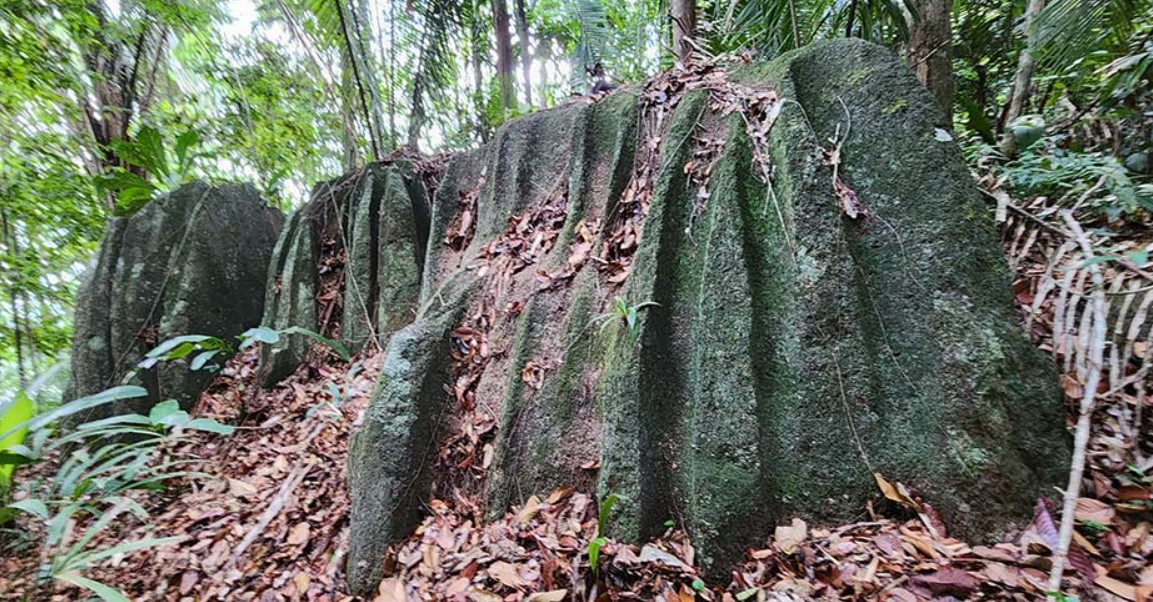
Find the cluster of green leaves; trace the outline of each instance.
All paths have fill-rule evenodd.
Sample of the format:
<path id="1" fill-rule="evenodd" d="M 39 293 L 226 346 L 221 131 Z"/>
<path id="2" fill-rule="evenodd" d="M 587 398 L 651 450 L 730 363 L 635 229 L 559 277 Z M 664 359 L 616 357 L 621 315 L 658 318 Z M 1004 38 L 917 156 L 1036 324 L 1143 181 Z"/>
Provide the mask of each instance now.
<path id="1" fill-rule="evenodd" d="M 144 125 L 137 133 L 133 140 L 116 140 L 110 145 L 124 164 L 96 177 L 95 181 L 99 188 L 114 194 L 117 200 L 115 212 L 118 216 L 132 214 L 157 195 L 170 192 L 193 178 L 193 164 L 197 156 L 195 148 L 201 140 L 199 133 L 194 130 L 185 130 L 176 137 L 173 149 L 174 161 L 170 161 L 163 136 L 160 131 L 150 125 Z"/>
<path id="2" fill-rule="evenodd" d="M 9 475 L 14 467 L 56 460 L 60 461 L 48 478 L 27 482 L 23 497 L 0 510 L 0 523 L 10 521 L 14 512 L 24 513 L 42 525 L 35 542 L 42 561 L 38 571 L 38 587 L 46 587 L 52 580 L 85 588 L 105 600 L 121 602 L 129 599 L 120 592 L 83 574 L 97 563 L 112 556 L 181 541 L 180 537 L 150 538 L 108 545 L 100 537 L 127 512 L 140 520 L 148 520 L 147 510 L 128 494 L 134 490 L 158 490 L 174 479 L 204 476 L 186 469 L 187 461 L 158 461 L 158 450 L 187 436 L 192 430 L 228 435 L 234 428 L 203 418 L 193 418 L 172 399 L 155 405 L 148 415 L 124 414 L 80 424 L 65 431 L 59 431 L 61 420 L 119 400 L 145 397 L 148 391 L 138 386 L 120 386 L 31 415 L 33 390 L 22 391 L 0 409 L 0 475 Z"/>
<path id="3" fill-rule="evenodd" d="M 995 157 L 996 172 L 1003 174 L 1014 195 L 1022 198 L 1045 196 L 1066 207 L 1076 205 L 1095 211 L 1097 216 L 1111 222 L 1123 218 L 1138 218 L 1153 211 L 1153 185 L 1129 170 L 1112 154 L 1105 151 L 1070 148 L 1067 136 L 1047 136 L 1028 146 L 1016 159 L 1005 160 L 995 148 L 979 143 L 971 151 L 975 161 L 982 162 L 985 157 Z"/>
<path id="4" fill-rule="evenodd" d="M 343 361 L 350 361 L 351 355 L 342 343 L 301 327 L 288 327 L 278 330 L 265 327 L 254 327 L 235 337 L 239 343 L 237 347 L 218 337 L 206 335 L 183 335 L 166 340 L 145 354 L 144 358 L 137 364 L 137 369 L 147 370 L 162 362 L 168 362 L 191 359 L 189 363 L 189 369 L 195 371 L 204 369 L 213 372 L 219 371 L 220 366 L 209 362 L 216 358 L 228 357 L 235 353 L 236 349 L 245 349 L 257 343 L 276 344 L 285 336 L 297 335 L 307 337 L 330 348 Z"/>

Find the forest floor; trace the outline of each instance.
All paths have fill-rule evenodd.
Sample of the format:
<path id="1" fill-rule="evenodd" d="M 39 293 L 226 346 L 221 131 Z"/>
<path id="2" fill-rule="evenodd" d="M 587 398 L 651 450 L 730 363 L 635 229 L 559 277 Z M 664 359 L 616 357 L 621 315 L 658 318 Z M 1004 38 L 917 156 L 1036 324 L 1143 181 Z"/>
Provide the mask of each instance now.
<path id="1" fill-rule="evenodd" d="M 879 479 L 876 501 L 861 509 L 861 521 L 842 525 L 807 525 L 798 519 L 776 528 L 775 537 L 748 551 L 746 560 L 721 579 L 704 578 L 689 538 L 672 530 L 659 539 L 638 545 L 598 539 L 598 503 L 586 493 L 563 488 L 533 497 L 498 521 L 484 524 L 479 504 L 467 499 L 430 500 L 423 524 L 387 561 L 389 577 L 380 586 L 376 601 L 452 600 L 503 601 L 658 600 L 662 602 L 831 599 L 936 600 L 967 599 L 1032 600 L 1043 598 L 1057 531 L 1052 510 L 1039 500 L 1031 524 L 994 545 L 976 545 L 953 538 L 927 503 L 934 492 L 909 492 L 904 486 Z M 199 413 L 240 427 L 229 437 L 199 433 L 164 452 L 169 460 L 190 460 L 209 477 L 188 480 L 164 492 L 135 494 L 153 517 L 147 524 L 126 521 L 103 533 L 97 547 L 156 536 L 182 536 L 180 543 L 110 558 L 89 575 L 121 590 L 133 600 L 186 600 L 335 601 L 358 600 L 345 591 L 343 567 L 349 532 L 346 469 L 348 438 L 361 422 L 380 368 L 381 354 L 370 352 L 345 365 L 319 346 L 295 374 L 267 392 L 256 387 L 256 355 L 251 349 L 233 358 L 201 399 Z M 1077 505 L 1078 527 L 1066 577 L 1081 599 L 1153 601 L 1153 493 L 1149 468 L 1128 459 L 1146 457 L 1119 435 L 1118 419 L 1135 404 L 1153 405 L 1127 388 L 1100 396 L 1091 443 L 1086 492 Z M 37 554 L 18 542 L 0 550 L 0 600 L 25 600 L 35 577 Z M 1023 314 L 1036 303 L 1038 286 L 1052 272 L 1016 247 L 1012 233 L 1006 237 L 1010 253 L 1021 253 L 1014 289 Z M 1031 321 L 1032 334 L 1040 346 L 1052 349 L 1052 318 Z M 1063 376 L 1072 426 L 1080 393 L 1077 379 L 1068 369 Z M 77 600 L 78 591 L 37 592 L 42 599 Z M 20 525 L 31 532 L 40 528 L 26 520 Z M 599 552 L 590 564 L 590 546 Z"/>

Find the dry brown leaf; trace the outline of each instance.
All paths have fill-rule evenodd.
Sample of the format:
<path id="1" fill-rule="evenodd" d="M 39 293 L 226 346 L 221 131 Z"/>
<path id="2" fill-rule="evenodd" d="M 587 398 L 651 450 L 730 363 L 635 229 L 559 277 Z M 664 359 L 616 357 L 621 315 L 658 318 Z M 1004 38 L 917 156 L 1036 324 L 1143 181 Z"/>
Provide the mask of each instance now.
<path id="1" fill-rule="evenodd" d="M 1113 594 L 1134 602 L 1137 602 L 1138 596 L 1137 589 L 1134 585 L 1126 583 L 1106 575 L 1096 577 L 1095 584 Z"/>
<path id="2" fill-rule="evenodd" d="M 1111 525 L 1115 515 L 1115 511 L 1112 507 L 1105 503 L 1095 499 L 1082 497 L 1077 499 L 1075 511 L 1075 516 L 1078 521 L 1093 521 L 1105 525 Z"/>
<path id="3" fill-rule="evenodd" d="M 290 545 L 299 545 L 304 543 L 308 540 L 310 533 L 310 524 L 307 522 L 300 522 L 293 527 L 288 535 L 287 542 Z"/>
<path id="4" fill-rule="evenodd" d="M 504 585 L 511 588 L 517 589 L 524 588 L 525 584 L 515 566 L 507 562 L 501 561 L 497 561 L 488 567 L 487 572 L 494 579 Z"/>
<path id="5" fill-rule="evenodd" d="M 228 480 L 229 490 L 231 494 L 237 497 L 251 497 L 256 495 L 258 491 L 254 486 L 244 481 L 230 478 Z"/>
<path id="6" fill-rule="evenodd" d="M 793 518 L 791 524 L 787 526 L 777 526 L 774 533 L 774 543 L 781 551 L 787 554 L 791 554 L 796 551 L 797 547 L 804 542 L 807 537 L 808 532 L 806 523 L 802 520 L 798 518 Z"/>
<path id="7" fill-rule="evenodd" d="M 539 498 L 534 495 L 529 497 L 522 509 L 517 513 L 517 523 L 522 526 L 525 525 L 534 518 L 539 513 L 541 505 Z"/>
<path id="8" fill-rule="evenodd" d="M 372 602 L 407 602 L 406 588 L 404 583 L 399 577 L 391 577 L 383 580 L 380 584 L 377 595 Z"/>
<path id="9" fill-rule="evenodd" d="M 568 590 L 551 590 L 553 591 L 533 593 L 527 599 L 528 602 L 563 602 L 568 594 Z"/>

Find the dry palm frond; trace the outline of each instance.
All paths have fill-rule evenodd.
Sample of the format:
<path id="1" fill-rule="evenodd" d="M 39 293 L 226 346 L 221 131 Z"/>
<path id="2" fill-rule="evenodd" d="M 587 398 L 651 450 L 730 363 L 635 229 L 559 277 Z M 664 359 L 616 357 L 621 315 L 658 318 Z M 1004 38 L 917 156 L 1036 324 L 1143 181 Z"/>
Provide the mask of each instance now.
<path id="1" fill-rule="evenodd" d="M 1147 412 L 1143 412 L 1153 359 L 1153 322 L 1150 315 L 1153 304 L 1153 273 L 1137 262 L 1150 245 L 1149 241 L 1137 241 L 1086 233 L 1096 258 L 1089 259 L 1086 249 L 1062 223 L 1057 208 L 1064 204 L 1038 196 L 1022 206 L 1015 205 L 1003 190 L 985 193 L 998 203 L 997 219 L 1010 265 L 1016 275 L 1017 300 L 1025 313 L 1026 329 L 1037 345 L 1051 353 L 1061 369 L 1063 386 L 1069 399 L 1079 399 L 1094 367 L 1089 355 L 1095 344 L 1093 332 L 1093 270 L 1100 270 L 1105 293 L 1107 323 L 1099 335 L 1105 339 L 1101 384 L 1097 389 L 1098 412 L 1092 428 L 1105 436 L 1094 439 L 1105 443 L 1105 449 L 1093 449 L 1094 460 L 1108 471 L 1119 471 L 1129 464 L 1143 471 L 1153 467 L 1149 429 L 1142 428 Z"/>

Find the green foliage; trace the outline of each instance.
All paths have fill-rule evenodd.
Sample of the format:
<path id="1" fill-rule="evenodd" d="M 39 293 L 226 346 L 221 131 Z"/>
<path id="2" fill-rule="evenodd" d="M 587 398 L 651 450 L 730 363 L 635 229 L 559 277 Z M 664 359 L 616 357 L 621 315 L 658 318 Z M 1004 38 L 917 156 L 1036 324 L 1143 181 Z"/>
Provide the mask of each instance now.
<path id="1" fill-rule="evenodd" d="M 598 569 L 600 552 L 601 548 L 607 543 L 607 538 L 603 535 L 606 531 L 613 507 L 622 499 L 618 494 L 609 494 L 602 501 L 599 507 L 597 529 L 596 537 L 589 542 L 587 549 L 587 553 L 591 570 L 596 573 Z"/>
<path id="2" fill-rule="evenodd" d="M 311 330 L 295 326 L 276 330 L 265 327 L 258 327 L 250 329 L 241 335 L 241 349 L 257 343 L 277 344 L 283 335 L 301 335 L 312 339 L 317 342 L 327 346 L 343 361 L 351 361 L 351 355 L 342 343 L 325 337 Z"/>
<path id="3" fill-rule="evenodd" d="M 127 600 L 119 591 L 81 575 L 100 561 L 112 556 L 180 541 L 182 537 L 154 538 L 101 546 L 97 538 L 126 513 L 147 521 L 148 515 L 144 508 L 127 494 L 133 490 L 157 490 L 173 479 L 200 476 L 183 469 L 184 461 L 156 462 L 158 448 L 178 442 L 192 431 L 203 431 L 226 435 L 234 430 L 210 419 L 190 417 L 175 401 L 160 402 L 148 415 L 126 414 L 85 423 L 65 432 L 58 432 L 59 420 L 120 400 L 146 396 L 145 388 L 124 386 L 72 401 L 39 414 L 0 433 L 0 440 L 6 440 L 16 433 L 28 433 L 24 443 L 8 445 L 0 456 L 0 468 L 45 462 L 54 457 L 63 458 L 48 478 L 29 482 L 22 498 L 6 506 L 3 511 L 23 513 L 43 525 L 38 534 L 42 563 L 37 574 L 39 587 L 54 580 L 86 588 L 105 600 Z"/>
<path id="4" fill-rule="evenodd" d="M 624 325 L 630 337 L 630 341 L 635 342 L 639 334 L 639 311 L 648 307 L 659 306 L 657 302 L 647 301 L 632 304 L 619 296 L 614 298 L 610 304 L 609 311 L 594 318 L 594 323 L 599 323 L 602 332 L 611 325 L 618 323 Z"/>
<path id="5" fill-rule="evenodd" d="M 1120 162 L 1112 155 L 1098 151 L 1079 151 L 1062 148 L 1063 139 L 1059 137 L 1047 137 L 1032 145 L 1016 159 L 1004 164 L 1000 169 L 1015 194 L 1022 197 L 1045 195 L 1066 206 L 1079 203 L 1096 211 L 1103 218 L 1112 221 L 1124 216 L 1133 217 L 1145 212 L 1153 211 L 1153 185 L 1135 181 Z"/>
<path id="6" fill-rule="evenodd" d="M 149 125 L 144 125 L 132 140 L 117 140 L 110 145 L 125 166 L 115 168 L 104 174 L 97 176 L 96 183 L 98 188 L 115 194 L 117 201 L 115 212 L 118 216 L 132 214 L 157 195 L 169 192 L 193 179 L 193 167 L 196 156 L 196 147 L 201 141 L 200 134 L 194 130 L 185 130 L 176 137 L 173 149 L 173 156 L 170 160 L 165 141 L 160 131 Z"/>

